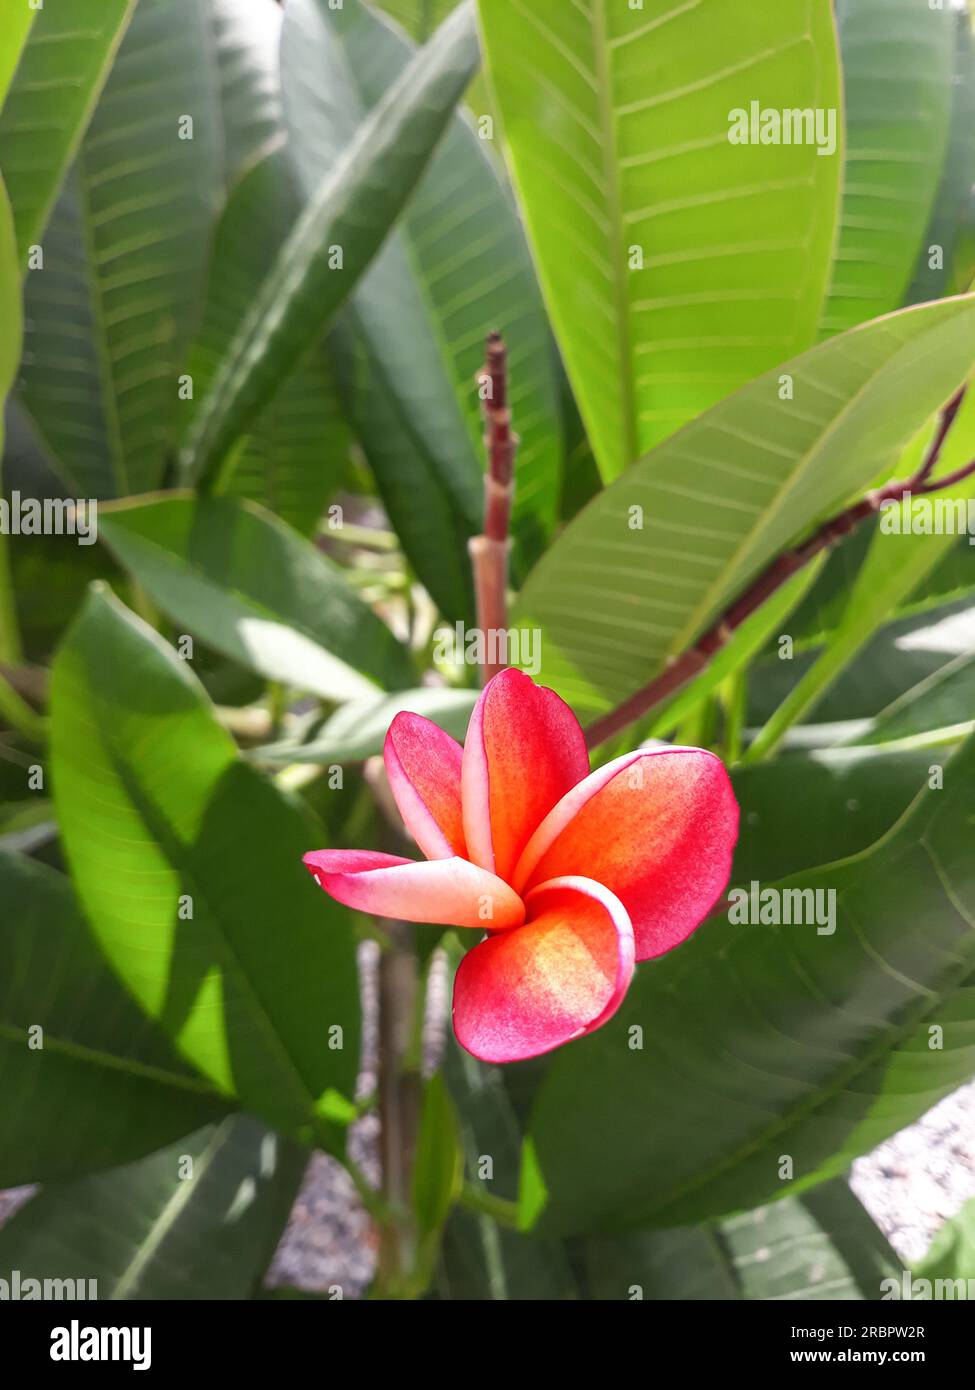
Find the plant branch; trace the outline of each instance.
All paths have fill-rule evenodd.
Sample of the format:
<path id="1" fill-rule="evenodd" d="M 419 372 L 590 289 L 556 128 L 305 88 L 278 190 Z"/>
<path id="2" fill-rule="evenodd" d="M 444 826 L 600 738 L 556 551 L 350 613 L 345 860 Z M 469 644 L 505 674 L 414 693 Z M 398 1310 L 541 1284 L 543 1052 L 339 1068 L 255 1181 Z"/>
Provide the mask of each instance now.
<path id="1" fill-rule="evenodd" d="M 4 532 L 0 532 L 0 661 L 12 666 L 19 665 L 23 658 L 10 565 L 8 538 Z"/>
<path id="2" fill-rule="evenodd" d="M 885 502 L 900 501 L 911 494 L 923 495 L 945 489 L 975 474 L 975 460 L 941 478 L 931 479 L 962 401 L 962 390 L 942 410 L 937 433 L 919 469 L 907 480 L 894 481 L 866 495 L 863 499 L 822 524 L 808 540 L 775 558 L 689 649 L 671 661 L 665 670 L 613 710 L 590 724 L 586 731 L 587 746 L 593 748 L 664 701 L 705 668 L 747 618 L 765 603 L 784 583 L 820 553 L 846 538 L 867 518 L 877 513 Z"/>
<path id="3" fill-rule="evenodd" d="M 501 644 L 489 641 L 489 634 L 507 631 L 507 592 L 510 519 L 514 489 L 514 464 L 518 438 L 512 433 L 507 391 L 507 351 L 501 335 L 493 333 L 487 338 L 485 366 L 478 379 L 485 425 L 485 447 L 487 455 L 483 532 L 469 541 L 469 549 L 473 571 L 478 625 L 481 631 L 486 652 L 496 651 Z M 503 667 L 487 658 L 481 668 L 482 683 L 486 683 Z"/>
<path id="4" fill-rule="evenodd" d="M 946 441 L 965 397 L 967 386 L 963 385 L 949 401 L 941 412 L 937 431 L 927 451 L 921 467 L 913 478 L 913 484 L 916 489 L 928 479 L 939 461 Z M 937 486 L 947 486 L 947 480 L 942 480 Z"/>
<path id="5" fill-rule="evenodd" d="M 388 945 L 382 949 L 379 961 L 379 1025 L 378 1092 L 383 1200 L 392 1216 L 381 1226 L 377 1293 L 384 1297 L 400 1297 L 413 1272 L 416 1256 L 416 1236 L 410 1214 L 412 1176 L 422 1082 L 419 1073 L 409 1065 L 412 1024 L 417 1004 L 417 967 L 408 927 L 402 922 L 385 921 Z"/>

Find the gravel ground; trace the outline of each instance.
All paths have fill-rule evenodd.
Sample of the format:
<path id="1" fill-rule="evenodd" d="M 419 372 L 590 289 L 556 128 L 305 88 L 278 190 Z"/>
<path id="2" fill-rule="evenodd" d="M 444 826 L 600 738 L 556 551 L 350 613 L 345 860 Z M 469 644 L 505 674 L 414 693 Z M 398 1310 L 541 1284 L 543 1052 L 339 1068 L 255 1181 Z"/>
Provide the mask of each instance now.
<path id="1" fill-rule="evenodd" d="M 975 1081 L 950 1095 L 924 1115 L 916 1124 L 902 1131 L 853 1164 L 851 1187 L 903 1260 L 912 1265 L 924 1255 L 935 1233 L 945 1221 L 954 1216 L 964 1203 L 975 1196 Z"/>

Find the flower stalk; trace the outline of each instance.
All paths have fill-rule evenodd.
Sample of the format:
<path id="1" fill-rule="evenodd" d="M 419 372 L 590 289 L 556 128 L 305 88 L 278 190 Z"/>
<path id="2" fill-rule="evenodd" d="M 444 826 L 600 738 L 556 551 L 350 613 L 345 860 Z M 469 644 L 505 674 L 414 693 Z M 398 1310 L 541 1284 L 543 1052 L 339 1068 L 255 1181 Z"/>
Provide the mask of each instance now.
<path id="1" fill-rule="evenodd" d="M 472 563 L 478 626 L 484 634 L 506 631 L 510 517 L 514 492 L 514 464 L 518 437 L 512 432 L 507 387 L 507 350 L 501 335 L 495 332 L 487 338 L 485 365 L 478 379 L 485 425 L 485 445 L 487 460 L 483 533 L 469 540 L 469 551 Z M 481 667 L 481 680 L 484 685 L 503 667 L 487 658 Z M 485 640 L 485 648 L 496 651 L 498 646 Z"/>

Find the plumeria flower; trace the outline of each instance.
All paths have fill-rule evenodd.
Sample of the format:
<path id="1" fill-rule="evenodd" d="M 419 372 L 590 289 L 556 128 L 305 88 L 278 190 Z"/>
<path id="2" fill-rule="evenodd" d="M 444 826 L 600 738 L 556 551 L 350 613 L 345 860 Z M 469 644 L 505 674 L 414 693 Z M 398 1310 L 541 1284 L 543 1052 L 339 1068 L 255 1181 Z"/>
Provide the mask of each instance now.
<path id="1" fill-rule="evenodd" d="M 454 980 L 453 1023 L 460 1044 L 483 1061 L 503 1063 L 537 1056 L 601 1027 L 618 1009 L 632 978 L 634 963 L 661 955 L 684 941 L 708 914 L 728 882 L 739 814 L 727 772 L 714 754 L 693 748 L 662 747 L 628 753 L 591 773 L 583 733 L 572 711 L 558 696 L 515 669 L 506 669 L 487 684 L 472 714 L 464 748 L 430 720 L 409 712 L 396 715 L 385 738 L 384 761 L 395 803 L 426 861 L 364 851 L 314 851 L 303 860 L 322 888 L 340 903 L 380 916 L 480 930 L 488 934 L 462 958 Z"/>

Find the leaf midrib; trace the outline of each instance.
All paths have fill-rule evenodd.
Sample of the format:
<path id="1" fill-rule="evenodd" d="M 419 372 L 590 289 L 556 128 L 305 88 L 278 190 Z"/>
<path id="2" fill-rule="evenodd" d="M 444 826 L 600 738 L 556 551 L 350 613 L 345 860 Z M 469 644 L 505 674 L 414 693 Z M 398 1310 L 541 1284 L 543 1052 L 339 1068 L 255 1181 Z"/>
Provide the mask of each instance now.
<path id="1" fill-rule="evenodd" d="M 220 1152 L 230 1140 L 232 1121 L 228 1120 L 221 1125 L 209 1141 L 203 1153 L 193 1158 L 193 1175 L 191 1179 L 177 1180 L 176 1188 L 160 1210 L 129 1262 L 120 1274 L 110 1295 L 111 1300 L 120 1300 L 131 1296 L 129 1292 L 177 1222 L 184 1209 L 201 1184 Z"/>
<path id="2" fill-rule="evenodd" d="M 44 1051 L 50 1050 L 72 1060 L 180 1089 L 211 1096 L 216 1100 L 225 1101 L 229 1098 L 204 1079 L 167 1071 L 163 1068 L 135 1061 L 55 1035 L 44 1027 Z M 29 1029 L 0 1020 L 0 1038 L 20 1045 L 29 1038 Z"/>
<path id="3" fill-rule="evenodd" d="M 628 288 L 624 270 L 623 198 L 620 183 L 615 110 L 612 104 L 612 64 L 608 41 L 605 6 L 607 0 L 591 0 L 590 21 L 594 50 L 594 72 L 597 90 L 598 116 L 603 135 L 602 148 L 605 185 L 610 223 L 612 231 L 610 253 L 615 310 L 617 349 L 620 361 L 621 395 L 620 399 L 623 463 L 622 472 L 636 460 L 639 450 Z"/>

